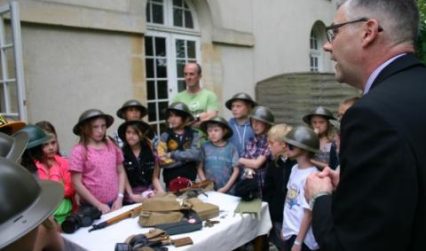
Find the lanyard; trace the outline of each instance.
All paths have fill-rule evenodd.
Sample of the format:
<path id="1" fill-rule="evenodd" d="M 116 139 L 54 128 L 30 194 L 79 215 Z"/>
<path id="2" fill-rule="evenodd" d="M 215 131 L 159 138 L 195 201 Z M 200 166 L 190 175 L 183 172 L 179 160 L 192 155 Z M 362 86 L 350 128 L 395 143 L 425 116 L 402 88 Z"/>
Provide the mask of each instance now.
<path id="1" fill-rule="evenodd" d="M 247 124 L 244 124 L 244 128 L 242 137 L 241 138 L 241 134 L 238 127 L 238 121 L 234 126 L 238 135 L 239 143 L 244 147 L 241 149 L 245 149 L 245 136 L 246 132 Z"/>

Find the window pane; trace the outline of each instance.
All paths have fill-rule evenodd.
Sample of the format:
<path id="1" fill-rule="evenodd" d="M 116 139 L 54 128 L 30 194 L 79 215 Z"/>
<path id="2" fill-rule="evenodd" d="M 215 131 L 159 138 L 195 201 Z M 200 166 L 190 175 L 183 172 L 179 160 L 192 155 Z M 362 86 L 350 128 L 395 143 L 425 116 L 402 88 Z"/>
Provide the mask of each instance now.
<path id="1" fill-rule="evenodd" d="M 184 77 L 183 70 L 185 65 L 185 61 L 183 60 L 176 60 L 176 67 L 177 73 L 176 71 L 178 78 L 182 78 Z"/>
<path id="2" fill-rule="evenodd" d="M 164 120 L 166 119 L 165 116 L 165 112 L 168 107 L 168 102 L 166 101 L 164 102 L 159 102 L 160 119 L 160 120 Z"/>
<path id="3" fill-rule="evenodd" d="M 157 72 L 157 76 L 155 77 L 162 78 L 166 78 L 167 76 L 167 59 L 165 58 L 157 58 L 156 60 Z"/>
<path id="4" fill-rule="evenodd" d="M 149 3 L 147 4 L 146 13 L 146 19 L 148 23 L 152 22 L 151 12 L 152 8 L 152 7 L 151 3 Z"/>
<path id="5" fill-rule="evenodd" d="M 194 28 L 194 26 L 192 16 L 190 11 L 188 10 L 186 10 L 185 13 L 185 27 L 188 28 L 192 28 L 190 29 Z"/>
<path id="6" fill-rule="evenodd" d="M 177 39 L 175 43 L 176 45 L 176 57 L 179 58 L 185 58 L 185 41 L 183 40 Z"/>
<path id="7" fill-rule="evenodd" d="M 155 76 L 154 71 L 153 59 L 151 59 L 147 58 L 146 61 L 146 72 L 147 78 L 153 78 Z"/>
<path id="8" fill-rule="evenodd" d="M 166 123 L 160 123 L 159 127 L 160 125 L 160 133 L 162 133 L 166 131 L 167 130 L 167 126 Z"/>
<path id="9" fill-rule="evenodd" d="M 145 54 L 148 56 L 152 56 L 153 54 L 152 41 L 152 37 L 145 37 Z"/>
<path id="10" fill-rule="evenodd" d="M 147 84 L 147 96 L 148 100 L 152 100 L 156 99 L 155 90 L 155 81 L 148 81 Z"/>
<path id="11" fill-rule="evenodd" d="M 186 89 L 186 85 L 184 80 L 178 80 L 178 92 L 184 91 Z"/>
<path id="12" fill-rule="evenodd" d="M 173 4 L 174 6 L 178 6 L 181 7 L 182 5 L 182 0 L 173 0 Z"/>
<path id="13" fill-rule="evenodd" d="M 151 0 L 149 1 L 161 3 L 162 5 L 163 1 L 164 0 Z"/>
<path id="14" fill-rule="evenodd" d="M 166 39 L 161 37 L 156 37 L 155 40 L 155 52 L 156 56 L 166 56 Z"/>
<path id="15" fill-rule="evenodd" d="M 151 121 L 155 121 L 157 120 L 156 111 L 156 103 L 152 102 L 154 103 L 148 103 L 148 120 Z"/>
<path id="16" fill-rule="evenodd" d="M 176 9 L 174 8 L 173 14 L 174 26 L 182 27 L 183 25 L 183 13 L 181 9 Z"/>
<path id="17" fill-rule="evenodd" d="M 197 58 L 196 57 L 195 42 L 196 41 L 187 41 L 187 54 L 188 58 L 193 59 Z"/>
<path id="18" fill-rule="evenodd" d="M 167 99 L 168 97 L 168 88 L 167 81 L 158 81 L 158 86 L 157 84 L 158 92 L 158 99 Z"/>
<path id="19" fill-rule="evenodd" d="M 153 23 L 162 24 L 164 24 L 163 17 L 163 6 L 161 5 L 153 4 L 152 8 L 153 10 Z"/>

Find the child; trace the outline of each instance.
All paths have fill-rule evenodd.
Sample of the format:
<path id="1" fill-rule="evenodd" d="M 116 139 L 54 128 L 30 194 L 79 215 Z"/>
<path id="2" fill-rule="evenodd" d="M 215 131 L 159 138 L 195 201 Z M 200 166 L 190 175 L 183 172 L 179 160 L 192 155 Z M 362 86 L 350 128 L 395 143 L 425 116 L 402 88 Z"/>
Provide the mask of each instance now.
<path id="1" fill-rule="evenodd" d="M 37 152 L 34 154 L 35 164 L 37 168 L 38 176 L 41 180 L 51 180 L 63 184 L 64 188 L 64 198 L 54 213 L 55 220 L 60 224 L 64 221 L 67 216 L 71 214 L 73 207 L 73 201 L 75 193 L 74 187 L 73 187 L 70 173 L 68 169 L 68 161 L 64 158 L 58 155 L 58 144 L 56 135 L 51 132 L 45 131 L 49 138 L 47 142 L 41 145 L 41 152 Z M 47 130 L 54 131 L 53 124 L 52 126 L 49 122 L 39 123 L 45 125 L 49 124 Z"/>
<path id="2" fill-rule="evenodd" d="M 317 133 L 320 143 L 320 149 L 319 153 L 315 155 L 314 159 L 314 163 L 321 168 L 327 166 L 335 170 L 339 163 L 337 152 L 337 147 L 335 142 L 336 134 L 333 126 L 331 125 L 330 120 L 336 120 L 332 114 L 329 110 L 323 107 L 319 106 L 315 110 L 308 114 L 303 117 L 303 121 L 307 124 Z"/>
<path id="3" fill-rule="evenodd" d="M 48 134 L 50 133 L 54 135 L 56 139 L 56 142 L 57 154 L 61 156 L 59 143 L 58 140 L 58 136 L 55 127 L 48 121 L 40 121 L 34 124 L 43 130 Z"/>
<path id="4" fill-rule="evenodd" d="M 274 117 L 270 109 L 266 107 L 262 106 L 256 106 L 253 110 L 250 116 L 251 123 L 255 136 L 250 139 L 247 143 L 244 154 L 239 160 L 239 165 L 245 168 L 244 171 L 243 178 L 254 178 L 258 181 L 260 199 L 262 197 L 262 192 L 264 185 L 264 179 L 266 167 L 266 161 L 270 154 L 268 147 L 267 136 L 268 131 L 274 123 Z"/>
<path id="5" fill-rule="evenodd" d="M 283 215 L 283 226 L 282 235 L 285 241 L 285 250 L 308 250 L 317 250 L 319 247 L 314 237 L 311 226 L 312 214 L 311 210 L 304 196 L 304 186 L 307 178 L 310 174 L 318 171 L 311 161 L 314 154 L 318 152 L 319 146 L 319 141 L 314 131 L 307 127 L 303 126 L 297 126 L 288 133 L 284 138 L 286 145 L 286 151 L 288 158 L 297 160 L 297 164 L 292 167 L 287 186 L 287 193 Z"/>
<path id="6" fill-rule="evenodd" d="M 82 113 L 77 124 L 73 127 L 73 132 L 80 137 L 79 143 L 72 148 L 70 159 L 70 169 L 74 186 L 81 199 L 83 205 L 89 204 L 95 207 L 104 213 L 120 208 L 122 204 L 125 182 L 126 178 L 122 163 L 123 161 L 123 156 L 120 149 L 106 136 L 106 129 L 111 126 L 114 120 L 112 116 L 105 114 L 101 111 L 96 109 L 91 109 Z"/>
<path id="7" fill-rule="evenodd" d="M 245 93 L 236 93 L 232 98 L 228 100 L 225 104 L 228 109 L 232 111 L 233 118 L 229 119 L 229 125 L 232 129 L 233 133 L 232 137 L 230 138 L 230 142 L 234 144 L 237 147 L 239 155 L 242 156 L 244 152 L 247 141 L 254 136 L 253 130 L 250 123 L 249 116 L 252 109 L 257 105 L 255 101 L 249 95 Z"/>
<path id="8" fill-rule="evenodd" d="M 119 110 L 117 110 L 116 115 L 120 118 L 126 120 L 124 121 L 141 120 L 147 113 L 147 108 L 144 106 L 137 100 L 132 99 L 125 102 Z M 123 146 L 123 142 L 121 138 L 119 137 L 118 133 L 113 134 L 114 138 L 114 139 L 121 149 Z"/>
<path id="9" fill-rule="evenodd" d="M 37 156 L 42 156 L 42 144 L 47 143 L 50 137 L 40 128 L 34 125 L 29 124 L 20 130 L 21 131 L 27 134 L 28 138 L 28 143 L 24 152 L 21 159 L 21 165 L 23 166 L 35 176 L 37 176 L 38 169 L 36 165 L 34 156 L 39 155 Z"/>
<path id="10" fill-rule="evenodd" d="M 118 129 L 118 134 L 124 144 L 122 148 L 124 159 L 123 165 L 127 175 L 129 183 L 126 184 L 126 193 L 125 202 L 128 203 L 140 202 L 154 193 L 154 189 L 157 192 L 164 192 L 159 180 L 160 170 L 159 166 L 154 154 L 150 140 L 146 136 L 146 134 L 150 134 L 151 128 L 147 123 L 138 120 L 124 122 Z"/>
<path id="11" fill-rule="evenodd" d="M 284 246 L 284 242 L 282 241 L 281 236 L 283 217 L 284 203 L 287 192 L 287 183 L 290 175 L 291 169 L 296 162 L 286 157 L 286 144 L 283 138 L 291 129 L 291 127 L 285 124 L 276 124 L 268 131 L 268 143 L 272 158 L 268 158 L 263 195 L 263 200 L 268 202 L 272 223 L 272 228 L 269 235 L 269 239 L 279 250 L 283 250 Z"/>
<path id="12" fill-rule="evenodd" d="M 237 148 L 230 142 L 227 140 L 233 135 L 232 130 L 224 118 L 217 116 L 201 123 L 200 128 L 203 132 L 207 134 L 209 141 L 204 144 L 201 148 L 201 152 L 202 160 L 198 167 L 198 174 L 201 180 L 209 179 L 214 181 L 214 189 L 219 192 L 233 194 L 233 187 L 238 177 L 239 172 L 238 163 L 238 159 L 239 157 Z"/>
<path id="13" fill-rule="evenodd" d="M 187 125 L 194 119 L 188 107 L 183 102 L 175 102 L 170 105 L 166 111 L 167 120 L 169 127 L 160 137 L 160 144 L 164 142 L 167 147 L 166 151 L 162 153 L 159 152 L 160 161 L 164 161 L 167 159 L 172 159 L 173 163 L 162 165 L 163 171 L 163 178 L 168 190 L 170 187 L 170 182 L 179 177 L 183 177 L 195 182 L 197 175 L 197 166 L 200 159 L 200 147 L 199 143 L 200 139 L 199 133 Z"/>

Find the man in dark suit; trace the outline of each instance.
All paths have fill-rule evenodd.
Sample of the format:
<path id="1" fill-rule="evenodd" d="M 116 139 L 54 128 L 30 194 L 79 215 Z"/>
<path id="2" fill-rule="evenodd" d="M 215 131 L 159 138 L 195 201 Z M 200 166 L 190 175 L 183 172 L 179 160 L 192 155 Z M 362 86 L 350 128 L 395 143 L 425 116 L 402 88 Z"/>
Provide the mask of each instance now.
<path id="1" fill-rule="evenodd" d="M 313 210 L 313 229 L 315 237 L 322 250 L 331 251 L 353 251 L 425 250 L 426 219 L 426 68 L 413 55 L 419 20 L 419 14 L 414 0 L 349 0 L 340 1 L 333 25 L 326 28 L 328 41 L 323 49 L 331 54 L 332 60 L 336 61 L 336 77 L 339 82 L 345 82 L 364 91 L 364 95 L 343 117 L 341 127 L 340 173 L 326 168 L 323 172 L 309 176 L 305 186 L 305 193 Z"/>

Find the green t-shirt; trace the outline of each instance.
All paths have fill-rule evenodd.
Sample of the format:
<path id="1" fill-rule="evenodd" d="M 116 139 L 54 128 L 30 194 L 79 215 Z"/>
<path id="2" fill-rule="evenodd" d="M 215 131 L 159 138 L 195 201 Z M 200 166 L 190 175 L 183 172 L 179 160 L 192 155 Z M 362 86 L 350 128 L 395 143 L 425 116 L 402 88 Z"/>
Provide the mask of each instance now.
<path id="1" fill-rule="evenodd" d="M 183 91 L 179 93 L 174 97 L 173 102 L 182 102 L 186 104 L 190 110 L 193 116 L 197 116 L 199 114 L 203 112 L 212 111 L 218 111 L 219 107 L 218 100 L 216 94 L 206 89 L 202 89 L 201 91 L 195 94 L 191 94 L 186 91 Z"/>

